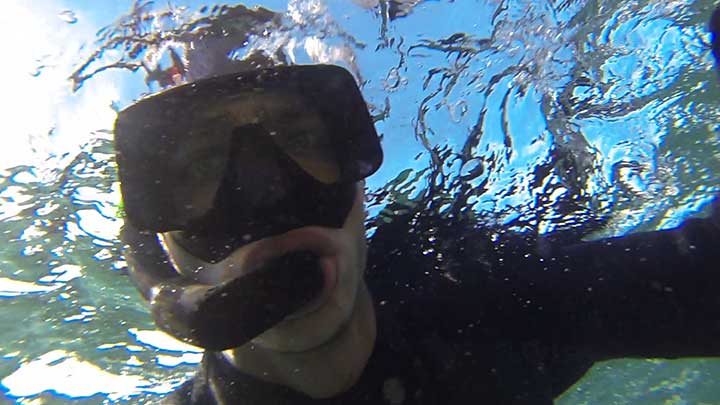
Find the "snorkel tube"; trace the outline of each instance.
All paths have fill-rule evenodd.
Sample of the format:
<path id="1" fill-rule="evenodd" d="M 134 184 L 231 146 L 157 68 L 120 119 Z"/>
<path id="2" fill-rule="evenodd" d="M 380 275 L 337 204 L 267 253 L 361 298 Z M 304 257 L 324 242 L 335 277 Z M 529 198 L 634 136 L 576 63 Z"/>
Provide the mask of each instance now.
<path id="1" fill-rule="evenodd" d="M 130 269 L 130 277 L 150 305 L 152 315 L 157 326 L 165 332 L 190 344 L 211 350 L 222 350 L 241 346 L 270 328 L 315 298 L 323 288 L 323 277 L 315 254 L 308 252 L 295 252 L 270 260 L 261 269 L 216 286 L 201 284 L 180 275 L 173 266 L 155 233 L 139 231 L 127 220 L 121 232 L 121 239 L 127 246 L 124 253 Z"/>
<path id="2" fill-rule="evenodd" d="M 216 351 L 240 347 L 313 301 L 323 289 L 324 280 L 317 253 L 308 250 L 294 251 L 267 260 L 248 273 L 210 286 L 176 268 L 158 234 L 177 232 L 184 236 L 188 253 L 213 264 L 244 244 L 306 226 L 341 227 L 351 208 L 356 183 L 376 171 L 382 162 L 380 143 L 366 105 L 351 73 L 337 66 L 317 65 L 313 66 L 284 66 L 205 79 L 151 96 L 121 111 L 115 124 L 115 146 L 126 221 L 121 233 L 131 278 L 149 305 L 158 328 L 192 345 Z M 287 185 L 284 196 L 271 191 Z"/>

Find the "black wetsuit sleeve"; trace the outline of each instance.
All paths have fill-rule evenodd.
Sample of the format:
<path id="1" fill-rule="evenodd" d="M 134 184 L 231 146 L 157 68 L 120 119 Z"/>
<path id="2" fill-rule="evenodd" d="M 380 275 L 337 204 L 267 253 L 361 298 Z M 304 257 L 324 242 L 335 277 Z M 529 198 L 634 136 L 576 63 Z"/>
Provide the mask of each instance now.
<path id="1" fill-rule="evenodd" d="M 720 355 L 720 202 L 716 200 L 712 217 L 705 219 L 689 219 L 676 229 L 643 233 L 577 244 L 555 249 L 548 266 L 536 280 L 538 290 L 545 291 L 548 305 L 545 311 L 546 327 L 553 340 L 592 354 L 597 360 L 620 357 L 683 357 Z"/>

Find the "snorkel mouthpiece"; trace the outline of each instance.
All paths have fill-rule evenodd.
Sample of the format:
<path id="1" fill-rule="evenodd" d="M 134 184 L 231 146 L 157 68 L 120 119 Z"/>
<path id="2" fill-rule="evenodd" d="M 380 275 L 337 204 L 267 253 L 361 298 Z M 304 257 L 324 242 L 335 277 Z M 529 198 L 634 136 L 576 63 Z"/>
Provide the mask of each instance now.
<path id="1" fill-rule="evenodd" d="M 309 303 L 319 295 L 323 287 L 324 279 L 317 254 L 306 251 L 296 251 L 269 260 L 260 268 L 248 274 L 214 286 L 199 283 L 179 275 L 171 265 L 155 234 L 139 231 L 127 222 L 121 232 L 121 239 L 128 244 L 125 254 L 129 265 L 131 277 L 145 298 L 150 302 L 151 312 L 157 326 L 162 330 L 187 343 L 210 350 L 223 350 L 241 346 Z"/>
<path id="2" fill-rule="evenodd" d="M 157 285 L 151 300 L 152 313 L 156 323 L 160 328 L 189 343 L 211 350 L 225 350 L 244 344 L 281 321 L 299 308 L 310 303 L 323 289 L 323 277 L 319 269 L 318 257 L 312 252 L 293 252 L 271 260 L 260 270 L 234 279 L 217 286 L 166 284 Z"/>

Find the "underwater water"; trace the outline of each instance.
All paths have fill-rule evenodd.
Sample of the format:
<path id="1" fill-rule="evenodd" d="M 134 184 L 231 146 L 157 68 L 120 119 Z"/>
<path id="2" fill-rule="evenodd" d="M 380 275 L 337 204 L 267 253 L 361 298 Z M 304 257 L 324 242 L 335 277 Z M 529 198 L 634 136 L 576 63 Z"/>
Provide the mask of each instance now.
<path id="1" fill-rule="evenodd" d="M 218 56 L 241 59 L 260 51 L 278 63 L 340 63 L 356 75 L 382 138 L 386 163 L 367 183 L 370 192 L 368 234 L 396 214 L 385 208 L 392 204 L 443 215 L 472 211 L 486 223 L 522 231 L 585 233 L 591 238 L 673 227 L 689 216 L 700 215 L 720 186 L 720 140 L 718 136 L 720 81 L 713 67 L 706 27 L 714 1 L 528 0 L 423 0 L 388 2 L 384 0 L 275 0 L 245 4 L 266 6 L 272 18 L 237 4 L 224 6 L 190 1 L 165 2 L 121 1 L 92 5 L 82 2 L 45 0 L 32 4 L 11 0 L 0 18 L 2 36 L 9 43 L 1 72 L 5 79 L 0 126 L 4 139 L 0 162 L 0 403 L 51 404 L 143 403 L 169 392 L 192 374 L 201 357 L 199 350 L 173 340 L 155 329 L 145 303 L 130 282 L 117 235 L 122 223 L 111 132 L 115 113 L 135 99 L 178 80 L 171 68 L 176 55 L 189 62 L 191 79 L 206 76 L 221 68 Z M 711 359 L 620 359 L 598 364 L 556 404 L 720 404 L 720 361 Z"/>

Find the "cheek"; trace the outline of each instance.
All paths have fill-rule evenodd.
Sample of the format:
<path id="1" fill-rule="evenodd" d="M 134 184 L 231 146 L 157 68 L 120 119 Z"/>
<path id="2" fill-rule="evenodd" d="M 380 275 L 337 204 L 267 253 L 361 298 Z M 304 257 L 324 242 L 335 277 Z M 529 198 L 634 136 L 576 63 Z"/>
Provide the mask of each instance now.
<path id="1" fill-rule="evenodd" d="M 356 238 L 355 242 L 356 252 L 358 252 L 357 260 L 356 265 L 359 269 L 360 274 L 363 275 L 366 267 L 367 259 L 367 253 L 368 249 L 366 236 L 365 235 L 365 231 L 364 224 L 361 222 L 359 231 Z"/>
<path id="2" fill-rule="evenodd" d="M 343 322 L 349 318 L 356 303 L 357 292 L 364 274 L 366 264 L 367 248 L 363 221 L 359 221 L 350 234 L 346 236 L 344 243 L 345 247 L 343 250 L 344 254 L 338 258 L 338 282 L 337 287 L 333 293 L 333 301 L 331 306 L 336 314 L 336 321 Z"/>
<path id="3" fill-rule="evenodd" d="M 344 265 L 347 268 L 343 270 L 350 272 L 354 276 L 355 282 L 354 288 L 357 288 L 359 280 L 363 277 L 366 265 L 368 248 L 365 233 L 364 220 L 364 216 L 358 216 L 349 231 L 349 236 L 346 240 L 346 251 L 348 252 Z"/>
<path id="4" fill-rule="evenodd" d="M 357 214 L 347 225 L 342 235 L 343 255 L 338 258 L 338 287 L 334 294 L 338 305 L 342 310 L 343 314 L 349 316 L 353 308 L 357 290 L 364 273 L 366 264 L 367 248 L 367 244 L 365 236 L 364 220 L 364 215 Z"/>

